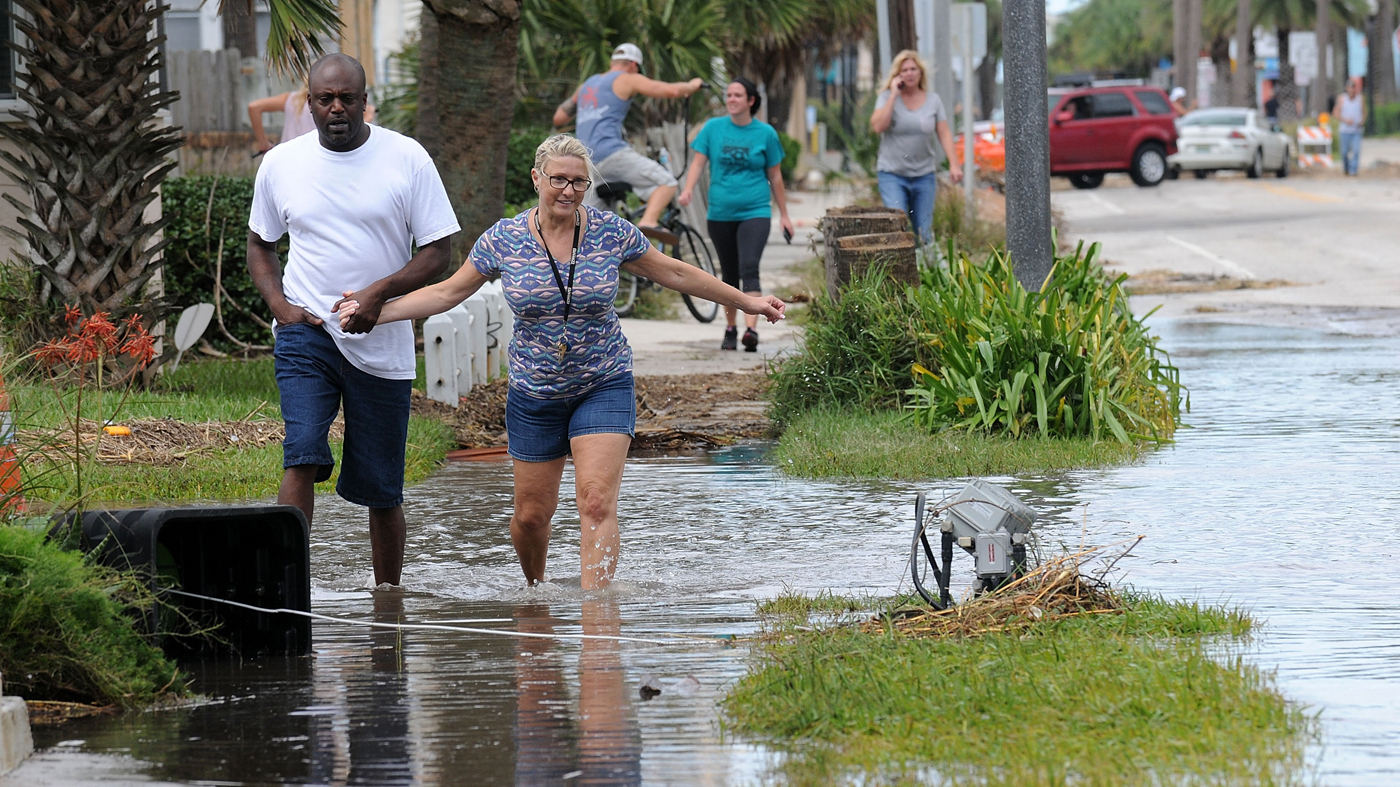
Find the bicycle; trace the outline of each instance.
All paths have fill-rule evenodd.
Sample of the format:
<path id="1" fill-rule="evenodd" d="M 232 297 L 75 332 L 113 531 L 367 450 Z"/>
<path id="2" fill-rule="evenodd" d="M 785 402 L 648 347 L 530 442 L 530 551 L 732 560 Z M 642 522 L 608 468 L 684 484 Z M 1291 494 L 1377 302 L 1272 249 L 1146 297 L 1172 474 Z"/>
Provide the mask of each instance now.
<path id="1" fill-rule="evenodd" d="M 719 276 L 710 250 L 700 233 L 681 219 L 679 210 L 673 203 L 663 212 L 658 228 L 640 227 L 641 231 L 669 256 L 695 266 L 713 276 Z M 619 272 L 619 288 L 615 303 L 616 312 L 621 317 L 630 316 L 634 311 L 638 294 L 642 289 L 659 288 L 657 284 L 624 270 Z M 618 181 L 598 186 L 597 197 L 617 214 L 635 224 L 644 212 L 644 205 L 634 210 L 627 207 L 626 196 L 631 190 L 631 184 Z M 719 309 L 719 304 L 683 293 L 682 298 L 689 312 L 701 323 L 710 323 L 716 319 Z"/>

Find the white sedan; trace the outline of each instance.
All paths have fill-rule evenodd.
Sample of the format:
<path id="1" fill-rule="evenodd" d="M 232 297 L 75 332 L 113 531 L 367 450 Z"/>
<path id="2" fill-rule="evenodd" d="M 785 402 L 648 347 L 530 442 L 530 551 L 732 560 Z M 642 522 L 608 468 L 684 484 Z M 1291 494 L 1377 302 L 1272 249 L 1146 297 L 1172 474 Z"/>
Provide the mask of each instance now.
<path id="1" fill-rule="evenodd" d="M 1250 178 L 1257 178 L 1267 171 L 1275 173 L 1278 178 L 1288 177 L 1291 157 L 1290 139 L 1259 111 L 1243 108 L 1210 108 L 1190 112 L 1176 121 L 1178 130 L 1177 152 L 1168 157 L 1168 165 L 1174 173 L 1192 170 L 1197 178 L 1205 178 L 1210 172 L 1227 169 L 1244 170 Z"/>

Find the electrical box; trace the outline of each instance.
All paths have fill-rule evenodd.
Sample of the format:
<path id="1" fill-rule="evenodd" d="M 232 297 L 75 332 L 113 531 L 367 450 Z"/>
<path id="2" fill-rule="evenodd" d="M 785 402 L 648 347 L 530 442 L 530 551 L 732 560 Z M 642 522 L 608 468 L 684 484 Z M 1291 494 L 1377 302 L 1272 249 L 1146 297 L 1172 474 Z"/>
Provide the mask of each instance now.
<path id="1" fill-rule="evenodd" d="M 1004 532 L 980 533 L 975 537 L 975 547 L 976 573 L 980 576 L 1002 576 L 1012 573 L 1011 534 Z"/>
<path id="2" fill-rule="evenodd" d="M 80 521 L 85 550 L 98 550 L 98 560 L 118 568 L 134 568 L 149 576 L 153 590 L 170 588 L 216 599 L 225 599 L 260 608 L 310 611 L 309 528 L 302 512 L 294 506 L 268 505 L 261 506 L 136 509 L 84 512 Z M 167 593 L 167 601 L 198 623 L 218 623 L 213 639 L 160 636 L 161 646 L 172 656 L 212 655 L 229 649 L 247 658 L 262 655 L 303 655 L 311 652 L 311 627 L 309 618 L 283 613 L 262 612 Z M 169 630 L 170 621 L 162 621 L 159 608 L 151 608 L 144 621 L 149 631 L 160 635 Z"/>
<path id="3" fill-rule="evenodd" d="M 948 519 L 952 524 L 955 535 L 962 537 L 975 537 L 979 534 L 1002 532 L 1010 534 L 1028 533 L 1035 519 L 1035 512 L 1002 487 L 982 480 L 974 480 L 966 485 L 948 508 Z"/>

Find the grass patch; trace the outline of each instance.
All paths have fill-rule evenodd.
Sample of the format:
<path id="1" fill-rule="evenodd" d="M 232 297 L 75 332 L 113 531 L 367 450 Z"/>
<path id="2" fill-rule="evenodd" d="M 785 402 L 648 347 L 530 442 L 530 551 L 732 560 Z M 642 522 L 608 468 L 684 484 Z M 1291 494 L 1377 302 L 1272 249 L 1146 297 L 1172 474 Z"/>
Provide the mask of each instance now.
<path id="1" fill-rule="evenodd" d="M 267 499 L 275 496 L 282 476 L 282 452 L 280 444 L 259 448 L 197 453 L 173 465 L 97 464 L 84 472 L 91 505 L 134 505 Z M 280 420 L 280 403 L 271 357 L 247 360 L 213 360 L 184 363 L 176 372 L 164 374 L 151 390 L 128 393 L 116 421 L 168 417 L 191 423 L 253 419 Z M 440 421 L 414 416 L 409 421 L 405 481 L 408 485 L 423 481 L 456 445 L 451 429 Z M 64 414 L 53 389 L 44 382 L 15 385 L 10 390 L 18 428 L 56 428 L 64 423 Z M 72 469 L 44 455 L 25 457 L 24 469 L 32 484 L 30 496 L 61 503 L 72 486 Z M 107 418 L 122 396 L 122 392 L 106 391 L 100 417 Z M 337 462 L 337 473 L 319 488 L 331 491 L 338 476 L 341 444 L 334 440 L 330 445 Z M 84 403 L 84 418 L 99 418 L 98 403 L 90 396 Z"/>
<path id="2" fill-rule="evenodd" d="M 149 588 L 135 573 L 123 573 L 91 563 L 83 554 L 64 550 L 46 539 L 42 531 L 0 524 L 0 643 L 0 672 L 4 673 L 6 690 L 29 699 L 93 702 L 131 707 L 145 705 L 163 697 L 186 695 L 187 687 L 174 665 L 137 633 L 131 614 L 149 607 L 152 599 Z"/>
<path id="3" fill-rule="evenodd" d="M 767 630 L 780 632 L 757 643 L 755 664 L 723 700 L 725 715 L 736 730 L 768 740 L 796 754 L 782 766 L 792 783 L 826 783 L 860 773 L 879 783 L 910 781 L 955 784 L 1289 783 L 1300 780 L 1304 747 L 1315 733 L 1314 721 L 1280 694 L 1271 675 L 1245 662 L 1231 646 L 1249 633 L 1254 623 L 1241 611 L 1128 595 L 1119 614 L 1085 615 L 1039 623 L 1015 633 L 992 633 L 970 638 L 920 639 L 898 632 L 892 623 L 866 628 L 842 625 L 805 629 L 791 626 L 797 615 L 805 622 L 812 610 L 839 607 L 830 597 L 805 606 L 791 599 L 767 607 Z"/>
<path id="4" fill-rule="evenodd" d="M 932 433 L 906 419 L 897 411 L 857 412 L 821 407 L 794 417 L 783 433 L 775 450 L 775 462 L 789 475 L 812 478 L 884 478 L 907 479 L 950 478 L 1115 466 L 1138 459 L 1143 449 L 1139 444 L 1123 444 L 1116 441 L 1081 438 L 1016 438 L 963 431 Z"/>
<path id="5" fill-rule="evenodd" d="M 630 317 L 638 319 L 655 320 L 672 320 L 678 317 L 681 303 L 680 294 L 673 290 L 657 286 L 652 286 L 639 289 L 633 312 Z"/>

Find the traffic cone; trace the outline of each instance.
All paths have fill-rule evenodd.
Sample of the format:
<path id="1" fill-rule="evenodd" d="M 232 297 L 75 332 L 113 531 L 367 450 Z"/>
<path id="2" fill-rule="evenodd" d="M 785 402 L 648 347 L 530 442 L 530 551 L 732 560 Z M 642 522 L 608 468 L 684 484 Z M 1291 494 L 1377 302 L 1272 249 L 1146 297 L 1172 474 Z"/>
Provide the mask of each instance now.
<path id="1" fill-rule="evenodd" d="M 14 423 L 10 410 L 9 398 L 4 385 L 3 377 L 0 377 L 0 515 L 10 510 L 17 511 L 22 510 L 25 502 L 21 491 L 22 481 L 19 460 L 15 451 L 15 430 Z"/>

